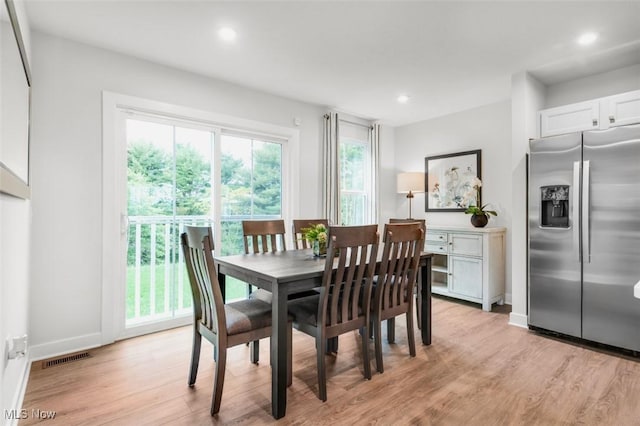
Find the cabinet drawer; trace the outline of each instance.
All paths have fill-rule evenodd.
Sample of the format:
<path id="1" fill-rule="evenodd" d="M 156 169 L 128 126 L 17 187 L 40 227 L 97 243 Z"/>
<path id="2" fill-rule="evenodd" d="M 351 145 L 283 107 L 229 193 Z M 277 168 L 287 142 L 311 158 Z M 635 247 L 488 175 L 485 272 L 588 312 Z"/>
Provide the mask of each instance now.
<path id="1" fill-rule="evenodd" d="M 439 242 L 446 243 L 447 241 L 447 233 L 445 232 L 431 231 L 427 230 L 426 236 L 425 240 L 429 243 L 435 243 Z"/>
<path id="2" fill-rule="evenodd" d="M 452 233 L 450 236 L 450 254 L 473 256 L 482 257 L 482 236 L 478 234 L 458 234 Z"/>
<path id="3" fill-rule="evenodd" d="M 444 253 L 446 254 L 448 250 L 448 245 L 445 243 L 439 244 L 435 242 L 426 241 L 428 242 L 425 245 L 425 251 L 435 253 Z"/>

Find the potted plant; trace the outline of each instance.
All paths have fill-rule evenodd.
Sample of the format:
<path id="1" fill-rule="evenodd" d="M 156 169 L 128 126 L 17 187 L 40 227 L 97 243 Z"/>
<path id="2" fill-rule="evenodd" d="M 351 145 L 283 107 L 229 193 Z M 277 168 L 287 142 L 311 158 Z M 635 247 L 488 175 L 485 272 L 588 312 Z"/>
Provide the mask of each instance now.
<path id="1" fill-rule="evenodd" d="M 328 230 L 324 224 L 317 224 L 311 226 L 308 228 L 304 228 L 302 229 L 304 237 L 307 241 L 311 242 L 312 247 L 314 256 L 321 256 L 326 255 L 327 250 L 327 246 Z"/>
<path id="2" fill-rule="evenodd" d="M 491 215 L 497 216 L 497 212 L 494 210 L 487 210 L 488 204 L 480 205 L 479 196 L 479 191 L 482 185 L 481 179 L 474 177 L 470 184 L 470 190 L 466 193 L 464 198 L 467 206 L 465 212 L 467 214 L 471 214 L 471 224 L 475 227 L 482 227 L 486 226 Z"/>

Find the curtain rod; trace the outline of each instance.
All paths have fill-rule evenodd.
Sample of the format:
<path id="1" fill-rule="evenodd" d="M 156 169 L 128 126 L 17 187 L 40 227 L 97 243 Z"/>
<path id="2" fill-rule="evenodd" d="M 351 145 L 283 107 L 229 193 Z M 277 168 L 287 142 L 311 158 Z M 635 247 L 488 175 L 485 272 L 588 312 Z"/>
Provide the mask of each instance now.
<path id="1" fill-rule="evenodd" d="M 341 121 L 346 123 L 363 127 L 370 129 L 373 129 L 375 126 L 373 124 L 369 125 L 367 125 L 360 123 L 355 122 L 339 118 L 338 117 L 338 121 Z M 327 119 L 331 116 L 329 114 L 325 114 L 323 118 Z"/>
<path id="2" fill-rule="evenodd" d="M 375 126 L 371 125 L 367 125 L 360 123 L 354 122 L 347 120 L 343 120 L 345 119 L 338 118 L 338 121 L 340 121 L 353 125 L 360 126 L 366 128 L 371 129 Z"/>

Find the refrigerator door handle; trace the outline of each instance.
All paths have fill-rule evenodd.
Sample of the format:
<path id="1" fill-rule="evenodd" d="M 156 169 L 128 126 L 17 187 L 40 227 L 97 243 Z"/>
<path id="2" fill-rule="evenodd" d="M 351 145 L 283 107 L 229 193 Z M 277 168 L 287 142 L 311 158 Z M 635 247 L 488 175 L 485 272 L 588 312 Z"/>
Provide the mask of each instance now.
<path id="1" fill-rule="evenodd" d="M 572 233 L 573 241 L 573 247 L 577 254 L 577 261 L 581 262 L 580 240 L 579 239 L 580 235 L 579 216 L 579 208 L 580 168 L 580 162 L 576 161 L 573 165 L 573 199 L 571 211 L 572 211 L 572 221 L 573 235 Z"/>
<path id="2" fill-rule="evenodd" d="M 590 192 L 590 161 L 584 161 L 583 166 L 582 205 L 582 227 L 583 249 L 585 254 L 584 259 L 585 263 L 590 263 L 590 200 L 589 196 Z"/>

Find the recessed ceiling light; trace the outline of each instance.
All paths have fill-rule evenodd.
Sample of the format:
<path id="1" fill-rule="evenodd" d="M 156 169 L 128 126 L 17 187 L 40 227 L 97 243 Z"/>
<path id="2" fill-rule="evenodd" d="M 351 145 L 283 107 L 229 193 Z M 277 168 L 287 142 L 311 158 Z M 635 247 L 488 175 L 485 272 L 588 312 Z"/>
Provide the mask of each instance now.
<path id="1" fill-rule="evenodd" d="M 409 96 L 405 95 L 401 95 L 397 97 L 397 101 L 400 103 L 407 103 L 409 99 Z"/>
<path id="2" fill-rule="evenodd" d="M 597 38 L 598 38 L 598 34 L 592 32 L 588 32 L 581 35 L 577 40 L 577 42 L 581 45 L 586 46 L 591 44 L 594 43 Z"/>
<path id="3" fill-rule="evenodd" d="M 218 31 L 218 34 L 222 40 L 227 41 L 234 41 L 236 38 L 236 33 L 233 29 L 228 27 L 224 27 Z"/>

